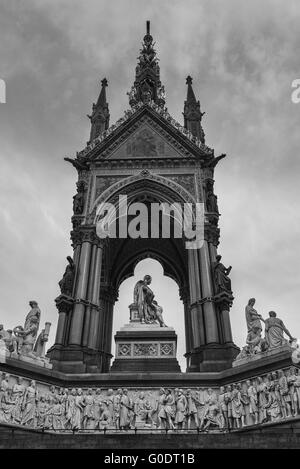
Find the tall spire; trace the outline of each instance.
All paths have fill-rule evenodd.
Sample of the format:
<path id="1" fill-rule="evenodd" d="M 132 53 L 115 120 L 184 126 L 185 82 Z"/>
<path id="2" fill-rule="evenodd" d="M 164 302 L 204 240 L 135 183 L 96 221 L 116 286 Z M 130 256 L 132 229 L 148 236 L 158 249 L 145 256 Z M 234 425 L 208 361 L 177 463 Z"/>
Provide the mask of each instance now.
<path id="1" fill-rule="evenodd" d="M 136 67 L 136 75 L 134 84 L 128 94 L 129 96 L 129 104 L 132 106 L 141 101 L 144 103 L 154 102 L 160 106 L 164 106 L 165 102 L 165 93 L 164 86 L 161 85 L 160 78 L 160 70 L 154 47 L 153 38 L 150 33 L 150 22 L 149 19 L 146 23 L 146 34 L 144 37 L 141 50 L 138 59 L 138 63 Z"/>
<path id="2" fill-rule="evenodd" d="M 91 125 L 90 142 L 96 138 L 106 130 L 108 129 L 109 125 L 109 116 L 110 118 L 108 104 L 106 100 L 106 87 L 108 86 L 108 82 L 106 78 L 101 80 L 101 90 L 96 104 L 93 104 L 92 111 L 92 115 L 88 116 L 91 121 Z"/>
<path id="3" fill-rule="evenodd" d="M 187 90 L 187 98 L 184 104 L 184 113 L 183 111 L 184 119 L 184 127 L 188 130 L 203 143 L 205 143 L 205 135 L 201 124 L 202 116 L 205 114 L 201 112 L 200 107 L 200 102 L 196 100 L 192 85 L 192 77 L 188 76 L 186 79 L 186 83 L 188 87 Z"/>

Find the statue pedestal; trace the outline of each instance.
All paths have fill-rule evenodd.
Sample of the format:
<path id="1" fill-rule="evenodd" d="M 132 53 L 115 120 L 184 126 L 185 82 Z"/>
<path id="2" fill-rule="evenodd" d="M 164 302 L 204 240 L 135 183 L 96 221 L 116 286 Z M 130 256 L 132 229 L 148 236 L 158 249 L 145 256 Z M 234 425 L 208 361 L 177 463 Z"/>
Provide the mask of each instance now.
<path id="1" fill-rule="evenodd" d="M 263 358 L 267 358 L 272 356 L 275 355 L 280 356 L 280 354 L 282 354 L 286 352 L 292 353 L 293 352 L 293 348 L 287 343 L 288 344 L 282 345 L 282 346 L 270 349 L 264 352 L 261 352 L 247 356 L 246 357 L 234 360 L 231 367 L 235 367 L 243 365 L 250 363 L 255 362 Z"/>
<path id="2" fill-rule="evenodd" d="M 161 327 L 155 324 L 143 324 L 139 322 L 131 322 L 118 331 L 115 336 L 116 349 L 115 358 L 110 371 L 115 372 L 180 372 L 180 367 L 176 358 L 177 336 L 173 328 L 169 327 Z"/>

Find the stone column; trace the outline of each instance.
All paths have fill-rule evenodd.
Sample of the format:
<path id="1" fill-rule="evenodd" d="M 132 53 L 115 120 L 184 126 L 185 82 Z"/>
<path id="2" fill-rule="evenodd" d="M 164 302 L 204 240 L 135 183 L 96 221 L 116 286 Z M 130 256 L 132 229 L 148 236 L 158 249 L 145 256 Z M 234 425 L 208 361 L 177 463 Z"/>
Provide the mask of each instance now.
<path id="1" fill-rule="evenodd" d="M 89 275 L 90 264 L 91 250 L 91 245 L 90 241 L 83 241 L 80 254 L 80 259 L 78 268 L 77 283 L 76 294 L 75 292 L 76 303 L 73 312 L 69 336 L 69 345 L 81 345 L 82 338 L 85 307 L 86 307 L 82 300 L 86 300 L 87 290 Z"/>
<path id="2" fill-rule="evenodd" d="M 97 348 L 97 342 L 99 334 L 99 323 L 102 322 L 102 316 L 99 305 L 100 305 L 100 297 L 99 299 L 101 280 L 102 257 L 103 251 L 103 244 L 99 244 L 96 248 L 95 253 L 95 263 L 93 275 L 91 301 L 93 304 L 91 308 L 91 315 L 89 331 L 88 344 L 89 347 L 95 349 Z"/>
<path id="3" fill-rule="evenodd" d="M 229 314 L 229 308 L 227 309 L 223 308 L 225 309 L 222 309 L 221 314 L 223 328 L 224 340 L 225 343 L 232 342 L 233 342 L 233 340 L 231 326 Z"/>
<path id="4" fill-rule="evenodd" d="M 103 372 L 107 372 L 109 367 L 111 352 L 112 336 L 113 316 L 113 312 L 114 304 L 116 300 L 116 293 L 111 287 L 107 287 L 101 294 L 101 310 L 102 312 L 101 317 L 103 317 L 102 324 L 103 325 L 99 324 L 99 340 L 97 344 L 98 349 L 103 352 Z"/>
<path id="5" fill-rule="evenodd" d="M 205 344 L 205 338 L 202 306 L 199 302 L 202 296 L 201 290 L 200 277 L 200 272 L 198 263 L 197 250 L 195 249 L 189 249 L 188 252 L 189 276 L 191 310 L 190 310 L 192 330 L 193 348 L 196 348 L 200 346 Z"/>
<path id="6" fill-rule="evenodd" d="M 211 266 L 207 241 L 204 241 L 203 245 L 199 251 L 200 265 L 202 285 L 202 294 L 204 299 L 206 299 L 203 304 L 205 326 L 206 340 L 207 344 L 212 343 L 220 343 L 219 336 L 218 327 L 216 314 L 214 306 L 210 299 L 213 295 L 213 289 L 211 277 Z"/>
<path id="7" fill-rule="evenodd" d="M 69 316 L 74 304 L 74 299 L 64 294 L 60 294 L 55 300 L 58 311 L 59 316 L 58 317 L 58 321 L 54 346 L 57 345 L 61 346 L 65 345 L 65 341 L 67 336 L 68 324 Z"/>
<path id="8" fill-rule="evenodd" d="M 187 353 L 191 352 L 192 348 L 192 333 L 191 318 L 189 308 L 189 294 L 186 287 L 184 287 L 180 289 L 180 299 L 182 300 L 184 307 L 184 313 L 185 333 L 186 351 Z"/>
<path id="9" fill-rule="evenodd" d="M 67 313 L 64 311 L 60 311 L 59 314 L 57 326 L 55 342 L 55 345 L 62 345 L 64 344 L 65 330 L 66 325 Z"/>
<path id="10" fill-rule="evenodd" d="M 91 257 L 89 277 L 88 282 L 87 295 L 87 299 L 90 303 L 92 301 L 93 283 L 95 266 L 97 245 L 93 244 L 91 250 Z M 91 305 L 87 305 L 85 312 L 84 321 L 83 333 L 82 344 L 84 346 L 88 346 L 88 340 L 90 328 L 91 310 Z"/>

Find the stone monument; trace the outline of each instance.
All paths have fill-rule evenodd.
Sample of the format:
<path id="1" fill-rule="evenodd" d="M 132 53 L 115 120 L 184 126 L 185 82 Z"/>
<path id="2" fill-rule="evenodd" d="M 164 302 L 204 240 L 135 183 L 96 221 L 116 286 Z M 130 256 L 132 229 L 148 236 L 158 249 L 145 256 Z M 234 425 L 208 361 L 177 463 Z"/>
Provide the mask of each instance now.
<path id="1" fill-rule="evenodd" d="M 148 435 L 140 444 L 146 448 L 149 437 L 160 447 L 165 433 L 171 433 L 168 443 L 176 448 L 184 448 L 184 440 L 192 448 L 200 448 L 206 433 L 235 433 L 239 443 L 246 439 L 248 447 L 256 433 L 266 446 L 271 433 L 284 427 L 285 432 L 279 441 L 290 445 L 300 427 L 300 355 L 298 342 L 273 310 L 266 319 L 258 312 L 255 299 L 251 297 L 245 308 L 247 329 L 245 344 L 241 351 L 234 344 L 230 322 L 230 309 L 234 300 L 230 275 L 232 268 L 222 263 L 218 250 L 220 233 L 218 204 L 214 189 L 214 169 L 226 155 L 215 156 L 214 150 L 206 145 L 202 122 L 203 113 L 193 89 L 191 76 L 186 77 L 187 95 L 183 110 L 183 126 L 173 118 L 166 107 L 166 93 L 160 79 L 160 69 L 148 21 L 135 72 L 135 78 L 129 94 L 129 108 L 112 126 L 106 92 L 108 81 L 103 78 L 98 101 L 92 106 L 90 139 L 86 147 L 71 158 L 64 158 L 77 170 L 78 178 L 73 204 L 71 240 L 73 251 L 59 285 L 60 292 L 55 301 L 59 313 L 54 343 L 46 353 L 50 322 L 38 333 L 41 313 L 36 301 L 32 301 L 24 325 L 5 330 L 0 323 L 0 424 L 6 429 L 18 425 L 18 432 L 37 429 L 34 439 L 29 432 L 30 443 L 41 442 L 47 431 L 60 444 L 65 433 L 88 432 L 90 445 L 93 433 L 123 433 L 122 438 L 110 441 L 126 444 L 140 431 Z M 118 236 L 104 239 L 97 234 L 98 206 L 107 202 L 115 207 L 120 196 L 126 196 L 130 203 L 189 204 L 202 203 L 204 208 L 204 229 L 203 244 L 186 250 L 185 240 L 172 235 L 167 238 L 146 236 L 134 238 Z M 186 369 L 181 371 L 176 358 L 177 336 L 169 321 L 165 322 L 163 311 L 151 288 L 151 276 L 145 275 L 134 287 L 129 322 L 115 336 L 115 358 L 111 353 L 113 313 L 121 283 L 133 275 L 137 262 L 150 256 L 160 262 L 166 275 L 178 284 L 184 321 Z M 232 440 L 230 434 L 224 440 L 228 445 Z M 155 441 L 155 431 L 160 439 Z"/>

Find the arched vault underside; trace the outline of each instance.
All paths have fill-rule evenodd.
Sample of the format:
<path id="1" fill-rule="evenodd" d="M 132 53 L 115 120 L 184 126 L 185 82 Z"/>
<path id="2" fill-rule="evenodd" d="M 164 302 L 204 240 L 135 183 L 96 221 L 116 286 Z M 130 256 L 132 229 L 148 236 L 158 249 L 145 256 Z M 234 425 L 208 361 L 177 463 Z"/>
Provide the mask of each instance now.
<path id="1" fill-rule="evenodd" d="M 188 276 L 187 253 L 183 246 L 183 241 L 180 239 L 140 239 L 110 240 L 113 256 L 111 262 L 111 281 L 114 288 L 118 289 L 121 283 L 126 279 L 134 275 L 134 270 L 137 264 L 142 260 L 147 258 L 151 258 L 159 261 L 163 268 L 164 274 L 176 281 L 180 291 L 188 287 Z"/>

